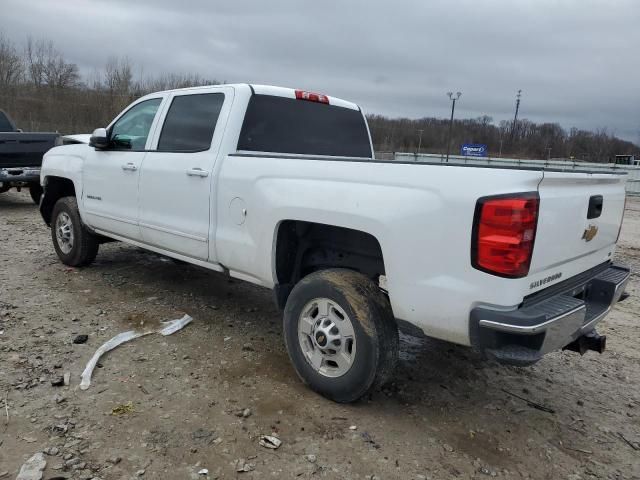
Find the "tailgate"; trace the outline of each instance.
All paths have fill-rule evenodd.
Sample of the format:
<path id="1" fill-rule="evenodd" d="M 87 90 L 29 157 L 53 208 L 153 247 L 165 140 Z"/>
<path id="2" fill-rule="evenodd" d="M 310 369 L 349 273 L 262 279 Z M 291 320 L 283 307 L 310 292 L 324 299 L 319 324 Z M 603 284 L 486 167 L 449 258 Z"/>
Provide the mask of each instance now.
<path id="1" fill-rule="evenodd" d="M 544 272 L 551 275 L 560 274 L 565 279 L 611 259 L 623 217 L 625 201 L 625 189 L 626 175 L 559 172 L 545 171 L 543 179 L 539 186 L 540 210 L 534 249 L 531 264 L 530 274 Z"/>
<path id="2" fill-rule="evenodd" d="M 43 155 L 51 148 L 55 146 L 55 142 L 58 135 L 51 133 L 33 133 L 10 132 L 6 133 L 0 133 L 0 168 L 13 167 L 26 167 L 41 166 Z"/>

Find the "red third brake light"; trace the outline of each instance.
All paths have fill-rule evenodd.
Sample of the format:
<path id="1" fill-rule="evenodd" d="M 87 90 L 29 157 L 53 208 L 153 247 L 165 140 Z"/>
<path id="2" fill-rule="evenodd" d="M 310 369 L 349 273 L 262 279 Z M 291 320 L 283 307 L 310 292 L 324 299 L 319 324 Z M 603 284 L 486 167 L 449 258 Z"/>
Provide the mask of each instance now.
<path id="1" fill-rule="evenodd" d="M 474 268 L 503 277 L 518 278 L 528 275 L 534 245 L 539 208 L 539 197 L 537 192 L 526 193 L 482 198 L 478 200 L 475 213 L 471 252 L 471 260 Z"/>
<path id="2" fill-rule="evenodd" d="M 329 104 L 329 97 L 325 95 L 312 92 L 305 91 L 299 90 L 295 90 L 296 99 L 310 101 L 320 103 Z"/>

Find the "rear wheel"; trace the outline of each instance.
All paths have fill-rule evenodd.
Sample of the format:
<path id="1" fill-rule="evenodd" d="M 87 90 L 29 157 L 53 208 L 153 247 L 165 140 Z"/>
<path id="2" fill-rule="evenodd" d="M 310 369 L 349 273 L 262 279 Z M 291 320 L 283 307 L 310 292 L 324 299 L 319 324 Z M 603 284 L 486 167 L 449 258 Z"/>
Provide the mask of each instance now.
<path id="1" fill-rule="evenodd" d="M 77 205 L 76 197 L 63 197 L 58 200 L 54 206 L 52 214 L 51 229 L 52 240 L 57 254 L 61 261 L 65 264 L 70 266 L 77 267 L 88 265 L 95 259 L 99 248 L 99 242 L 97 237 L 85 228 L 81 220 Z"/>
<path id="2" fill-rule="evenodd" d="M 310 274 L 298 283 L 289 296 L 284 313 L 284 331 L 286 346 L 293 365 L 301 379 L 315 391 L 335 401 L 342 402 L 351 402 L 360 398 L 373 387 L 382 385 L 390 379 L 397 361 L 398 349 L 398 330 L 388 300 L 375 283 L 360 273 L 343 269 L 329 269 Z"/>
<path id="3" fill-rule="evenodd" d="M 39 184 L 32 184 L 29 188 L 29 192 L 31 197 L 33 201 L 36 205 L 39 205 L 40 201 L 43 191 L 42 186 Z"/>

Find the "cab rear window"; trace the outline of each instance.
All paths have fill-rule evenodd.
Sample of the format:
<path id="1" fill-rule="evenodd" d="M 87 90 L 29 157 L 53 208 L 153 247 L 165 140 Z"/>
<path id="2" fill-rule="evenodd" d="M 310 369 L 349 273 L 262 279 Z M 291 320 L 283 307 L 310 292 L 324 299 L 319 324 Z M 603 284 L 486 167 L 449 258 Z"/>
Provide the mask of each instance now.
<path id="1" fill-rule="evenodd" d="M 321 103 L 267 95 L 253 95 L 248 106 L 238 143 L 238 150 L 296 154 L 356 157 L 371 158 L 371 147 L 364 118 L 361 111 Z"/>

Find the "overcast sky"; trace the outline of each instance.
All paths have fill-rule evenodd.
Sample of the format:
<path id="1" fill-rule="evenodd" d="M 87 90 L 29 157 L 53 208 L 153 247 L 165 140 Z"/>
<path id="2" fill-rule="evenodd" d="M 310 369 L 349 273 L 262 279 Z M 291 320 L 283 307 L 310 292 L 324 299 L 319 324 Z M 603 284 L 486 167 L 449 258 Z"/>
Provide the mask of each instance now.
<path id="1" fill-rule="evenodd" d="M 414 118 L 426 116 L 448 117 L 450 106 L 445 92 L 460 90 L 463 94 L 456 108 L 456 118 L 489 115 L 496 121 L 512 118 L 516 91 L 522 89 L 521 118 L 591 129 L 607 127 L 613 134 L 640 144 L 640 0 L 397 0 L 391 1 L 221 0 L 1 0 L 0 30 L 18 43 L 29 35 L 51 39 L 63 53 L 85 73 L 103 67 L 109 55 L 128 56 L 144 74 L 187 71 L 228 82 L 251 82 L 305 88 L 358 102 L 366 112 Z"/>

